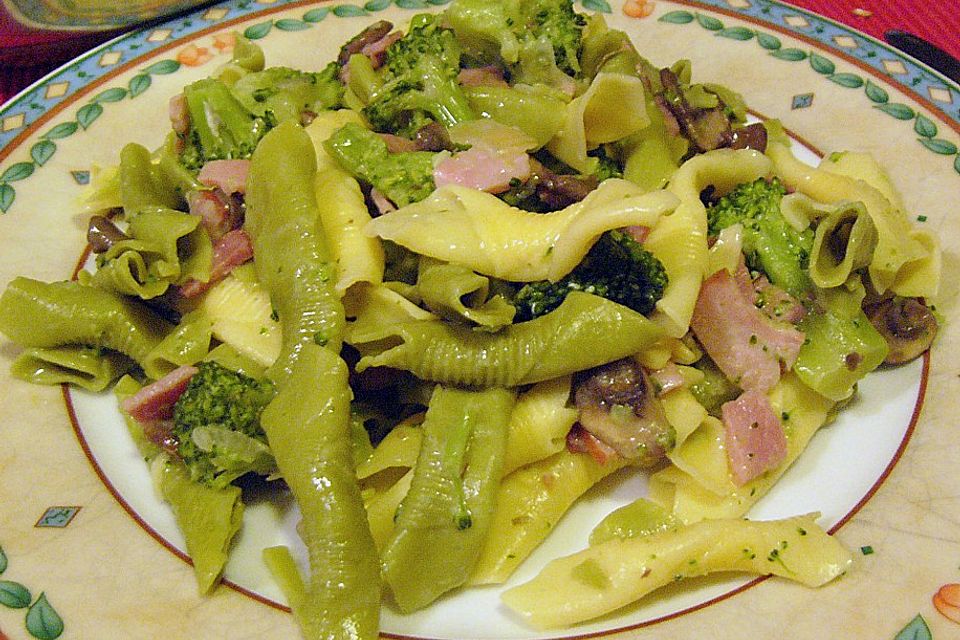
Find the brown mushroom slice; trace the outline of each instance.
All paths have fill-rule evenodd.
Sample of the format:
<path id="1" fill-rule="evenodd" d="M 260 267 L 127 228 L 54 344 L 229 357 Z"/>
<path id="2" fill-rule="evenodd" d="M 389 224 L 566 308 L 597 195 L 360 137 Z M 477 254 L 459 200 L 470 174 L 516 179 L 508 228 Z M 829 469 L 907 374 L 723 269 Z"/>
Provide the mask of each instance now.
<path id="1" fill-rule="evenodd" d="M 665 456 L 667 449 L 671 447 L 675 436 L 647 374 L 633 358 L 624 358 L 588 371 L 578 381 L 574 395 L 574 401 L 580 413 L 579 422 L 582 427 L 622 456 L 640 466 L 649 467 L 658 464 Z"/>
<path id="2" fill-rule="evenodd" d="M 130 239 L 123 231 L 122 231 L 110 220 L 104 216 L 96 215 L 89 220 L 87 235 L 87 239 L 94 253 L 104 253 L 117 242 Z"/>
<path id="3" fill-rule="evenodd" d="M 884 362 L 888 364 L 903 364 L 919 356 L 930 347 L 938 331 L 938 322 L 931 309 L 917 298 L 894 297 L 872 305 L 865 311 L 872 324 L 888 343 L 889 352 Z"/>

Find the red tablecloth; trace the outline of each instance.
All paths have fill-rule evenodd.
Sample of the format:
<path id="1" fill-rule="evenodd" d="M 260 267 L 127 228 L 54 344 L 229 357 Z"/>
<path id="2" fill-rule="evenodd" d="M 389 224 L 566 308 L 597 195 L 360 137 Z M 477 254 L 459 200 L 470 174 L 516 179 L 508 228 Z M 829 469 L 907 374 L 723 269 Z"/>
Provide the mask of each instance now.
<path id="1" fill-rule="evenodd" d="M 907 31 L 931 43 L 960 59 L 960 0 L 792 0 L 791 4 L 825 16 L 883 40 L 885 33 L 891 30 Z M 44 32 L 27 29 L 16 23 L 4 7 L 4 3 L 0 3 L 0 103 L 49 71 L 119 32 L 92 33 Z"/>

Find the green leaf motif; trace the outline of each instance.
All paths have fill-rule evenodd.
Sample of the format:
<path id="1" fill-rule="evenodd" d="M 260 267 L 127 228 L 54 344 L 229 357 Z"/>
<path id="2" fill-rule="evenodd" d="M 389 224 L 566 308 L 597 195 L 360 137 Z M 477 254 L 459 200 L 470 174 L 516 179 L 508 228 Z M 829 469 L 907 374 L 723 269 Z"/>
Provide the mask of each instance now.
<path id="1" fill-rule="evenodd" d="M 371 12 L 376 12 L 384 10 L 391 5 L 391 0 L 371 0 L 364 5 L 364 9 Z"/>
<path id="2" fill-rule="evenodd" d="M 269 33 L 273 25 L 271 21 L 265 22 L 250 26 L 244 32 L 245 37 L 250 40 L 256 40 L 261 39 Z"/>
<path id="3" fill-rule="evenodd" d="M 591 11 L 606 13 L 612 13 L 612 9 L 606 0 L 583 0 L 582 3 L 584 8 Z"/>
<path id="4" fill-rule="evenodd" d="M 940 155 L 953 155 L 958 153 L 958 148 L 956 144 L 945 140 L 939 139 L 919 138 L 918 141 L 926 148 Z"/>
<path id="5" fill-rule="evenodd" d="M 830 60 L 816 53 L 811 53 L 809 59 L 811 67 L 818 73 L 825 75 L 833 74 L 836 68 L 834 63 Z"/>
<path id="6" fill-rule="evenodd" d="M 0 182 L 4 182 L 4 183 L 22 180 L 32 175 L 35 169 L 35 165 L 31 162 L 19 162 L 9 167 L 0 177 Z"/>
<path id="7" fill-rule="evenodd" d="M 953 166 L 955 170 L 959 175 L 960 173 L 960 155 L 959 155 L 955 158 Z"/>
<path id="8" fill-rule="evenodd" d="M 303 15 L 303 21 L 311 23 L 316 23 L 320 22 L 326 18 L 329 12 L 328 8 L 317 8 L 309 11 Z"/>
<path id="9" fill-rule="evenodd" d="M 694 20 L 694 16 L 690 12 L 684 11 L 672 11 L 660 17 L 657 21 L 673 24 L 689 24 Z"/>
<path id="10" fill-rule="evenodd" d="M 739 41 L 747 41 L 753 38 L 755 34 L 752 30 L 744 27 L 734 27 L 720 30 L 715 33 L 716 36 L 727 38 Z"/>
<path id="11" fill-rule="evenodd" d="M 7 184 L 0 184 L 0 213 L 6 213 L 12 205 L 16 197 L 16 193 L 14 188 Z"/>
<path id="12" fill-rule="evenodd" d="M 776 37 L 772 35 L 763 33 L 757 33 L 757 40 L 761 47 L 767 50 L 774 51 L 780 49 L 782 45 L 781 41 Z"/>
<path id="13" fill-rule="evenodd" d="M 867 82 L 865 91 L 867 96 L 871 101 L 879 104 L 883 104 L 889 102 L 889 94 L 881 87 L 868 80 Z"/>
<path id="14" fill-rule="evenodd" d="M 914 126 L 914 131 L 919 135 L 926 138 L 932 138 L 937 135 L 938 129 L 936 125 L 929 119 L 922 114 L 918 114 Z"/>
<path id="15" fill-rule="evenodd" d="M 335 15 L 341 18 L 366 16 L 366 12 L 360 7 L 348 4 L 335 6 L 332 10 Z M 416 6 L 407 6 L 407 2 L 398 1 L 397 6 L 404 8 L 420 8 L 420 2 L 415 3 Z"/>
<path id="16" fill-rule="evenodd" d="M 437 6 L 442 6 L 450 3 L 453 0 L 427 0 L 427 1 L 430 5 Z"/>
<path id="17" fill-rule="evenodd" d="M 846 88 L 856 89 L 861 87 L 864 85 L 864 81 L 861 77 L 851 73 L 839 73 L 828 76 L 828 79 L 837 84 Z"/>
<path id="18" fill-rule="evenodd" d="M 44 140 L 37 143 L 31 147 L 30 154 L 37 166 L 43 166 L 54 154 L 57 148 L 54 142 L 48 140 Z"/>
<path id="19" fill-rule="evenodd" d="M 57 125 L 45 134 L 41 138 L 54 140 L 55 139 L 62 139 L 70 136 L 78 130 L 79 126 L 76 122 L 71 121 Z"/>
<path id="20" fill-rule="evenodd" d="M 103 112 L 103 108 L 101 104 L 97 103 L 91 103 L 79 109 L 77 113 L 77 121 L 83 129 L 87 129 Z"/>
<path id="21" fill-rule="evenodd" d="M 149 66 L 143 70 L 143 73 L 154 75 L 166 75 L 171 74 L 179 70 L 181 64 L 175 60 L 162 60 Z"/>
<path id="22" fill-rule="evenodd" d="M 39 640 L 54 640 L 62 634 L 64 629 L 63 621 L 57 612 L 49 603 L 44 593 L 41 593 L 36 602 L 31 606 L 26 615 L 26 628 L 31 635 Z"/>
<path id="23" fill-rule="evenodd" d="M 914 118 L 916 114 L 910 107 L 899 103 L 888 103 L 873 107 L 899 120 L 910 120 Z"/>
<path id="24" fill-rule="evenodd" d="M 702 28 L 712 31 L 718 31 L 724 28 L 723 24 L 720 20 L 713 17 L 698 13 L 697 12 L 696 19 Z"/>
<path id="25" fill-rule="evenodd" d="M 31 595 L 28 589 L 19 583 L 4 580 L 0 582 L 0 604 L 6 607 L 14 609 L 24 608 L 30 605 L 31 599 Z"/>
<path id="26" fill-rule="evenodd" d="M 127 95 L 127 89 L 120 87 L 116 87 L 107 90 L 94 97 L 92 101 L 99 103 L 110 103 L 122 101 Z"/>
<path id="27" fill-rule="evenodd" d="M 301 20 L 289 19 L 281 19 L 276 21 L 275 25 L 278 30 L 289 32 L 305 30 L 311 28 L 311 25 Z"/>
<path id="28" fill-rule="evenodd" d="M 933 640 L 930 630 L 922 615 L 918 614 L 914 619 L 895 636 L 894 640 Z"/>
<path id="29" fill-rule="evenodd" d="M 134 98 L 140 95 L 150 87 L 152 83 L 152 80 L 150 76 L 146 74 L 138 74 L 131 79 L 128 85 L 130 97 Z"/>
<path id="30" fill-rule="evenodd" d="M 8 560 L 6 555 L 2 547 L 0 547 L 0 575 L 6 571 L 8 564 Z"/>
<path id="31" fill-rule="evenodd" d="M 807 58 L 807 53 L 799 49 L 793 48 L 786 48 L 773 51 L 769 54 L 772 56 L 779 59 L 794 62 L 803 60 Z"/>

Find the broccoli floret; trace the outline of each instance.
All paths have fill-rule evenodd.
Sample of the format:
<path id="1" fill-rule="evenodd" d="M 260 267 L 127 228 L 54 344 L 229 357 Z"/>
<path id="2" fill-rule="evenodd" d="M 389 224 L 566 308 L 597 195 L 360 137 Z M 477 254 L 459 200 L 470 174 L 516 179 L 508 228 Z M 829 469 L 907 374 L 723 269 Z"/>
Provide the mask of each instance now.
<path id="1" fill-rule="evenodd" d="M 182 137 L 183 149 L 180 155 L 180 162 L 189 169 L 196 171 L 209 160 L 249 158 L 259 141 L 271 125 L 268 119 L 251 113 L 237 98 L 222 81 L 214 79 L 203 79 L 186 86 L 184 92 L 189 120 L 189 130 Z"/>
<path id="2" fill-rule="evenodd" d="M 434 153 L 417 151 L 411 152 L 390 153 L 386 144 L 377 134 L 355 123 L 349 123 L 338 130 L 324 143 L 325 149 L 347 171 L 363 182 L 370 184 L 399 207 L 425 199 L 435 188 L 433 169 Z"/>
<path id="3" fill-rule="evenodd" d="M 534 60 L 543 67 L 555 67 L 568 76 L 577 77 L 580 72 L 579 58 L 582 51 L 583 30 L 587 23 L 585 16 L 574 12 L 572 0 L 456 0 L 446 12 L 448 19 L 470 55 L 484 61 L 500 58 L 512 66 L 524 59 L 527 67 Z M 542 76 L 550 70 L 525 68 L 523 76 Z M 553 60 L 547 61 L 539 54 L 543 44 L 553 51 Z M 514 74 L 518 68 L 512 68 Z"/>
<path id="4" fill-rule="evenodd" d="M 709 236 L 715 236 L 723 229 L 738 223 L 743 227 L 743 249 L 748 267 L 764 273 L 771 282 L 796 297 L 800 297 L 811 289 L 811 285 L 807 270 L 814 237 L 813 232 L 809 228 L 799 232 L 787 222 L 780 209 L 780 203 L 787 191 L 779 180 L 768 181 L 762 178 L 753 182 L 740 185 L 707 210 Z"/>
<path id="5" fill-rule="evenodd" d="M 232 87 L 232 91 L 241 103 L 254 115 L 264 117 L 269 116 L 276 122 L 292 119 L 299 119 L 304 112 L 316 113 L 341 106 L 345 88 L 339 79 L 339 64 L 332 62 L 320 72 L 312 73 L 285 67 L 272 67 L 240 77 Z"/>
<path id="6" fill-rule="evenodd" d="M 193 480 L 215 487 L 222 487 L 250 471 L 265 475 L 275 471 L 275 463 L 267 445 L 266 437 L 260 425 L 260 415 L 263 409 L 273 398 L 276 390 L 269 380 L 259 380 L 231 370 L 214 362 L 202 362 L 197 365 L 198 370 L 174 406 L 174 434 L 179 442 L 177 450 L 187 467 Z"/>
<path id="7" fill-rule="evenodd" d="M 626 233 L 614 230 L 604 233 L 587 254 L 583 261 L 566 276 L 557 282 L 542 281 L 526 284 L 517 293 L 512 302 L 517 310 L 515 321 L 529 320 L 550 312 L 559 306 L 570 291 L 583 291 L 603 297 L 628 307 L 642 314 L 649 314 L 663 295 L 668 279 L 665 269 L 660 261 Z"/>
<path id="8" fill-rule="evenodd" d="M 476 117 L 457 79 L 460 68 L 460 47 L 452 31 L 441 26 L 439 17 L 425 14 L 413 18 L 409 32 L 387 49 L 382 85 L 373 91 L 364 113 L 373 128 L 379 131 L 412 137 L 419 129 L 433 120 L 447 127 Z"/>

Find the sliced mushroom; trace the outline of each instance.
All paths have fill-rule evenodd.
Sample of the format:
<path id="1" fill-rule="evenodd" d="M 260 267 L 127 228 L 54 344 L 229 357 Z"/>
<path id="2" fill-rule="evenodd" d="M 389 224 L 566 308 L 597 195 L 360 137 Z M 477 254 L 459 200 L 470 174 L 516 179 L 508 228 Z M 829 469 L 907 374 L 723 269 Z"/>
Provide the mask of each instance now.
<path id="1" fill-rule="evenodd" d="M 888 343 L 889 352 L 884 362 L 888 364 L 902 364 L 914 359 L 920 355 L 930 347 L 938 331 L 938 322 L 932 311 L 917 298 L 908 298 L 894 297 L 872 305 L 865 310 L 872 324 Z"/>
<path id="2" fill-rule="evenodd" d="M 341 47 L 337 62 L 342 66 L 346 65 L 352 55 L 360 53 L 364 46 L 371 44 L 380 40 L 390 33 L 393 28 L 393 23 L 386 21 L 379 21 L 372 24 L 359 33 Z"/>
<path id="3" fill-rule="evenodd" d="M 578 380 L 574 395 L 575 404 L 580 413 L 579 422 L 582 427 L 622 456 L 644 467 L 654 466 L 665 457 L 667 449 L 671 447 L 675 436 L 647 374 L 633 358 L 625 358 L 591 370 Z"/>
<path id="4" fill-rule="evenodd" d="M 122 231 L 110 220 L 104 216 L 96 215 L 89 220 L 87 235 L 87 239 L 94 253 L 104 253 L 117 242 L 130 238 Z"/>

